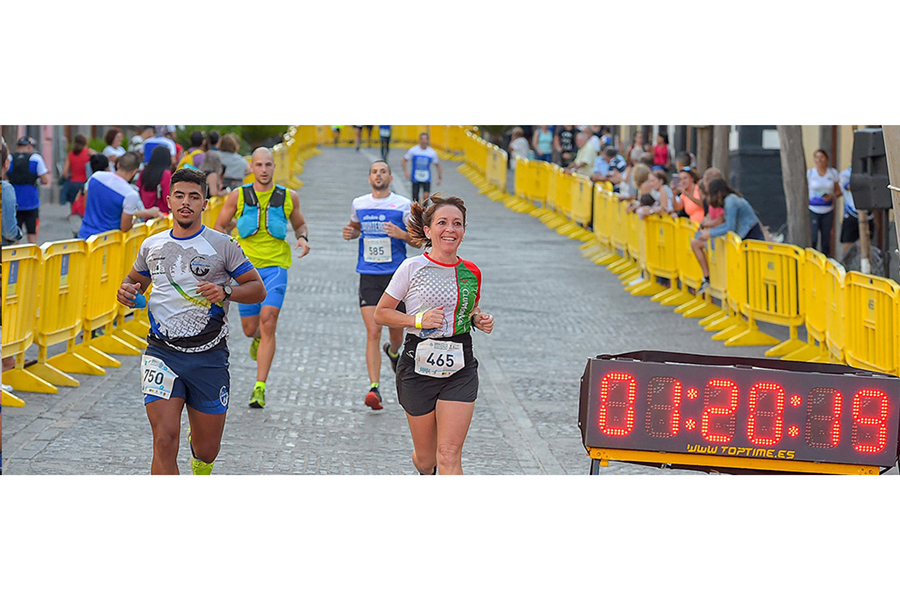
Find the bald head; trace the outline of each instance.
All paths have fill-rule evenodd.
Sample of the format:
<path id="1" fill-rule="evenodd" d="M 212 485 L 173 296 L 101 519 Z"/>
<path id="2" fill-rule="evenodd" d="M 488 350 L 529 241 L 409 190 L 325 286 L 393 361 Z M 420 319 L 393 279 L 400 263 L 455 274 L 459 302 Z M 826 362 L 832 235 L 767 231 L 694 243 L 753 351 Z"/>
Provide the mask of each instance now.
<path id="1" fill-rule="evenodd" d="M 254 162 L 255 162 L 258 157 L 263 158 L 267 157 L 274 161 L 274 156 L 270 149 L 266 147 L 257 147 L 253 152 L 251 156 Z"/>
<path id="2" fill-rule="evenodd" d="M 251 170 L 257 183 L 264 186 L 268 186 L 272 184 L 275 170 L 274 156 L 268 148 L 260 147 L 253 151 L 251 158 Z"/>

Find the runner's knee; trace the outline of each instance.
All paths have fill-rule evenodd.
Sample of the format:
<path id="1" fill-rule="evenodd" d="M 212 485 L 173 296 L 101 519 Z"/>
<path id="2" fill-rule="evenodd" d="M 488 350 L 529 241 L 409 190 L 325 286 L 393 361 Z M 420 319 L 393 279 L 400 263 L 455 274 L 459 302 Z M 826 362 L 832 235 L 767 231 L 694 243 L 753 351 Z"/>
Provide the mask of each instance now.
<path id="1" fill-rule="evenodd" d="M 173 456 L 177 455 L 179 444 L 180 427 L 158 427 L 154 432 L 154 449 L 157 455 Z"/>
<path id="2" fill-rule="evenodd" d="M 274 335 L 277 326 L 278 314 L 267 314 L 260 317 L 259 328 L 260 332 L 267 335 Z"/>
<path id="3" fill-rule="evenodd" d="M 198 459 L 204 462 L 209 463 L 213 462 L 216 458 L 220 449 L 220 442 L 217 440 L 209 440 L 205 441 L 201 440 L 193 439 L 191 443 L 194 456 Z"/>
<path id="4" fill-rule="evenodd" d="M 451 442 L 442 442 L 438 445 L 437 452 L 437 458 L 439 469 L 442 465 L 446 468 L 448 466 L 458 464 L 461 460 L 462 445 Z"/>
<path id="5" fill-rule="evenodd" d="M 251 337 L 255 337 L 257 331 L 259 327 L 259 323 L 257 322 L 246 320 L 242 320 L 242 328 L 245 336 Z"/>

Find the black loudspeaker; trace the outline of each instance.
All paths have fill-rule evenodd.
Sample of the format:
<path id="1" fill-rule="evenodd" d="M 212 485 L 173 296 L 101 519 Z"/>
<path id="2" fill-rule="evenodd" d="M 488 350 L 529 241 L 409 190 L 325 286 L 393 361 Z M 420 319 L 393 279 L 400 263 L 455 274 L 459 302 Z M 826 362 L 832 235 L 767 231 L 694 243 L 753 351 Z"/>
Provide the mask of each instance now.
<path id="1" fill-rule="evenodd" d="M 885 209 L 892 209 L 892 200 L 890 191 L 887 187 L 889 180 L 888 166 L 882 128 L 858 129 L 854 132 L 850 186 L 856 208 L 864 210 Z"/>

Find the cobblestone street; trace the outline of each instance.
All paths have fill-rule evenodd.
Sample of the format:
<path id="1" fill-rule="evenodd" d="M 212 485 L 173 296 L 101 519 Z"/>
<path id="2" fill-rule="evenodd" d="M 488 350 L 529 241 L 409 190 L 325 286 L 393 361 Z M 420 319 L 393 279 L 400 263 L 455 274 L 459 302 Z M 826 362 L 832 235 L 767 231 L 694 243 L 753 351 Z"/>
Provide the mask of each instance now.
<path id="1" fill-rule="evenodd" d="M 463 468 L 469 474 L 587 474 L 589 466 L 577 426 L 579 380 L 588 356 L 645 349 L 675 350 L 684 352 L 762 356 L 765 348 L 725 348 L 693 321 L 647 299 L 629 296 L 613 274 L 581 257 L 577 242 L 559 236 L 533 217 L 515 213 L 480 194 L 456 169 L 459 163 L 444 163 L 441 190 L 463 197 L 469 208 L 469 226 L 459 255 L 476 263 L 485 274 L 481 307 L 496 316 L 494 334 L 473 334 L 481 381 L 479 397 L 463 454 Z M 357 301 L 356 242 L 343 241 L 340 229 L 348 222 L 352 197 L 368 192 L 367 168 L 378 156 L 377 149 L 322 148 L 322 154 L 306 161 L 299 198 L 310 232 L 311 253 L 290 268 L 288 290 L 278 326 L 278 347 L 268 382 L 266 409 L 253 411 L 246 406 L 256 373 L 235 307 L 230 310 L 232 400 L 215 474 L 413 474 L 412 443 L 387 360 L 382 366 L 383 411 L 373 412 L 362 403 L 368 384 L 365 363 L 365 333 Z M 27 406 L 3 410 L 3 474 L 148 474 L 151 458 L 151 432 L 139 394 L 139 357 L 123 356 L 121 366 L 100 377 L 78 376 L 80 388 L 60 388 L 58 395 L 23 394 Z M 390 152 L 395 191 L 408 196 L 411 188 L 403 179 L 401 148 Z M 43 237 L 58 230 L 65 237 L 66 226 L 54 205 L 42 214 Z M 680 473 L 615 463 L 605 473 Z M 183 442 L 178 460 L 182 472 L 189 472 L 189 450 Z"/>

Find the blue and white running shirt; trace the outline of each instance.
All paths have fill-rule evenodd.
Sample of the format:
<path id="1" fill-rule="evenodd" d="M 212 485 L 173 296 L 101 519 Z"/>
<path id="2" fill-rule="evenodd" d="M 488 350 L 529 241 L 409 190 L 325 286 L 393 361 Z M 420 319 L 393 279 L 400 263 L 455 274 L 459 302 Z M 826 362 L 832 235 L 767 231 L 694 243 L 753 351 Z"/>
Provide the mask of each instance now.
<path id="1" fill-rule="evenodd" d="M 359 252 L 357 272 L 361 274 L 386 275 L 393 274 L 406 257 L 406 244 L 405 240 L 389 237 L 384 230 L 385 224 L 389 222 L 406 231 L 406 222 L 410 215 L 411 200 L 392 192 L 387 198 L 377 199 L 370 193 L 356 198 L 352 202 L 351 222 L 360 224 Z"/>
<path id="2" fill-rule="evenodd" d="M 406 160 L 411 161 L 411 177 L 413 182 L 420 183 L 431 182 L 431 168 L 432 164 L 439 164 L 439 160 L 436 152 L 433 148 L 429 146 L 423 149 L 417 144 L 408 151 L 404 157 Z"/>

